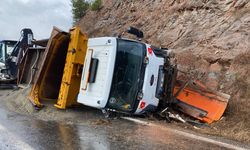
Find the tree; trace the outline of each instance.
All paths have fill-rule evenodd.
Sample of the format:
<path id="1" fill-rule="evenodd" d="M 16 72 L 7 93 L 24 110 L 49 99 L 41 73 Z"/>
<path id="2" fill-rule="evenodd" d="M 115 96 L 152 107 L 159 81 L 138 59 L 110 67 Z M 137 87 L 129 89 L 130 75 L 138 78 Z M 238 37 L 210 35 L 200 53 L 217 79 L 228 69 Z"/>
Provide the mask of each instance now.
<path id="1" fill-rule="evenodd" d="M 84 0 L 71 0 L 72 8 L 73 20 L 73 24 L 75 24 L 85 15 L 87 10 L 88 10 L 89 6 L 89 3 Z"/>
<path id="2" fill-rule="evenodd" d="M 102 6 L 102 0 L 95 0 L 91 5 L 91 10 L 94 11 L 100 10 Z"/>

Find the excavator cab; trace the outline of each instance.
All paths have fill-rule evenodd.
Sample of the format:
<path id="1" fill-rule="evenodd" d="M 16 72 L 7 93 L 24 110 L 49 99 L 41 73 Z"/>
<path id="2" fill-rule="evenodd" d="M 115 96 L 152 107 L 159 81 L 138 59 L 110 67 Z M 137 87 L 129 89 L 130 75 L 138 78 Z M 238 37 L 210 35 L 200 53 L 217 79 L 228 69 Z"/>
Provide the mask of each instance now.
<path id="1" fill-rule="evenodd" d="M 15 46 L 17 42 L 18 41 L 4 40 L 0 42 L 0 62 L 2 65 L 0 66 L 4 66 L 7 59 L 11 54 L 14 49 Z"/>
<path id="2" fill-rule="evenodd" d="M 32 47 L 33 45 L 31 41 L 33 40 L 33 34 L 31 29 L 22 29 L 21 34 L 20 40 L 19 41 L 15 41 L 5 40 L 0 43 L 0 74 L 1 72 L 0 80 L 3 81 L 7 79 L 12 81 L 16 80 L 18 72 L 18 68 L 23 56 L 29 47 Z"/>
<path id="3" fill-rule="evenodd" d="M 3 80 L 7 80 L 11 78 L 11 74 L 9 70 L 9 65 L 8 67 L 7 61 L 9 60 L 11 53 L 12 53 L 17 42 L 18 41 L 5 40 L 0 42 L 0 78 L 1 82 Z"/>

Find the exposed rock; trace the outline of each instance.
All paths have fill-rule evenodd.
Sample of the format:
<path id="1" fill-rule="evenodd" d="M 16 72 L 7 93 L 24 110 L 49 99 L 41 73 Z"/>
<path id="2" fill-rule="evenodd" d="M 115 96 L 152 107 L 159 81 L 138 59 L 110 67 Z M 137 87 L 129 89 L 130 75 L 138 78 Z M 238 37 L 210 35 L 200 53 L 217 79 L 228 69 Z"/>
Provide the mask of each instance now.
<path id="1" fill-rule="evenodd" d="M 250 67 L 249 63 L 250 39 L 250 4 L 249 0 L 225 0 L 223 1 L 211 0 L 137 0 L 103 0 L 104 6 L 100 11 L 96 12 L 89 11 L 85 17 L 78 23 L 82 28 L 82 30 L 88 33 L 90 37 L 105 36 L 116 36 L 123 32 L 130 26 L 134 26 L 144 31 L 145 39 L 149 43 L 153 45 L 171 48 L 175 52 L 179 66 L 177 67 L 180 71 L 179 78 L 185 78 L 184 74 L 189 77 L 198 78 L 214 89 L 221 90 L 224 92 L 232 95 L 229 106 L 228 112 L 232 112 L 231 117 L 238 117 L 238 113 L 244 112 L 248 109 L 249 114 L 250 100 Z"/>
<path id="2" fill-rule="evenodd" d="M 150 43 L 157 46 L 168 47 L 174 50 L 177 55 L 177 59 L 179 63 L 179 68 L 186 72 L 194 71 L 198 74 L 203 74 L 203 82 L 209 82 L 208 78 L 212 76 L 211 70 L 209 76 L 209 68 L 213 68 L 215 63 L 221 65 L 221 73 L 216 78 L 220 81 L 224 80 L 225 74 L 230 67 L 237 56 L 249 50 L 250 44 L 250 2 L 247 0 L 230 0 L 224 1 L 208 0 L 190 0 L 174 0 L 170 1 L 158 0 L 139 0 L 135 1 L 129 0 L 114 0 L 116 1 L 103 0 L 104 6 L 101 10 L 97 12 L 89 11 L 85 17 L 79 23 L 83 31 L 86 31 L 91 37 L 102 36 L 116 36 L 122 33 L 130 26 L 134 26 L 143 30 L 146 36 L 146 40 Z M 230 88 L 224 86 L 223 90 L 227 93 Z M 220 84 L 216 84 L 216 88 L 220 88 Z M 246 80 L 250 80 L 248 76 Z M 235 69 L 234 73 L 238 71 Z"/>
<path id="3" fill-rule="evenodd" d="M 213 64 L 212 64 L 209 69 L 210 72 L 219 72 L 217 73 L 221 72 L 222 68 L 222 66 L 217 62 Z"/>

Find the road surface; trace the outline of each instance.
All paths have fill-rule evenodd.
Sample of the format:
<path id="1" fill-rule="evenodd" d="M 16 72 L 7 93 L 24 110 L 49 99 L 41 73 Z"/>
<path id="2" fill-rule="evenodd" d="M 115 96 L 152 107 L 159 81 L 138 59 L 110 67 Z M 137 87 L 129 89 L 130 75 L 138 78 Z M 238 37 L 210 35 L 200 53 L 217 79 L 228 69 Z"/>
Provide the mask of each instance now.
<path id="1" fill-rule="evenodd" d="M 22 115 L 9 111 L 1 105 L 0 107 L 0 150 L 34 150 L 47 150 L 51 149 L 56 150 L 86 149 L 89 150 L 130 149 L 144 149 L 148 150 L 173 149 L 181 149 L 186 150 L 195 149 L 240 149 L 246 149 L 250 147 L 243 147 L 238 144 L 233 144 L 230 142 L 225 143 L 204 137 L 197 136 L 192 134 L 180 131 L 169 126 L 167 124 L 163 126 L 151 124 L 145 124 L 142 122 L 136 120 L 124 119 L 119 119 L 108 122 L 98 123 L 71 123 L 67 121 L 48 121 L 40 120 L 30 116 Z M 85 116 L 81 119 L 86 119 L 86 122 L 88 122 Z M 0 102 L 1 104 L 1 97 Z"/>

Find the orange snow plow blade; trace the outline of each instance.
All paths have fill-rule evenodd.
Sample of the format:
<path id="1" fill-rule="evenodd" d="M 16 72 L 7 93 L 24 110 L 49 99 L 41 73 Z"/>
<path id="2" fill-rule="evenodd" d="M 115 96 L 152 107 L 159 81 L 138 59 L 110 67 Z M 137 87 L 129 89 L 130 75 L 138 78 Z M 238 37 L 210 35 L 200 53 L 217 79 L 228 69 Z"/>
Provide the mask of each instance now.
<path id="1" fill-rule="evenodd" d="M 197 81 L 191 81 L 193 82 L 189 82 L 186 86 L 181 86 L 181 85 L 177 83 L 174 89 L 174 92 L 177 99 L 177 105 L 180 109 L 183 112 L 191 116 L 209 124 L 220 119 L 224 112 L 227 106 L 228 102 L 230 98 L 230 95 L 229 95 L 211 90 L 201 83 Z"/>

